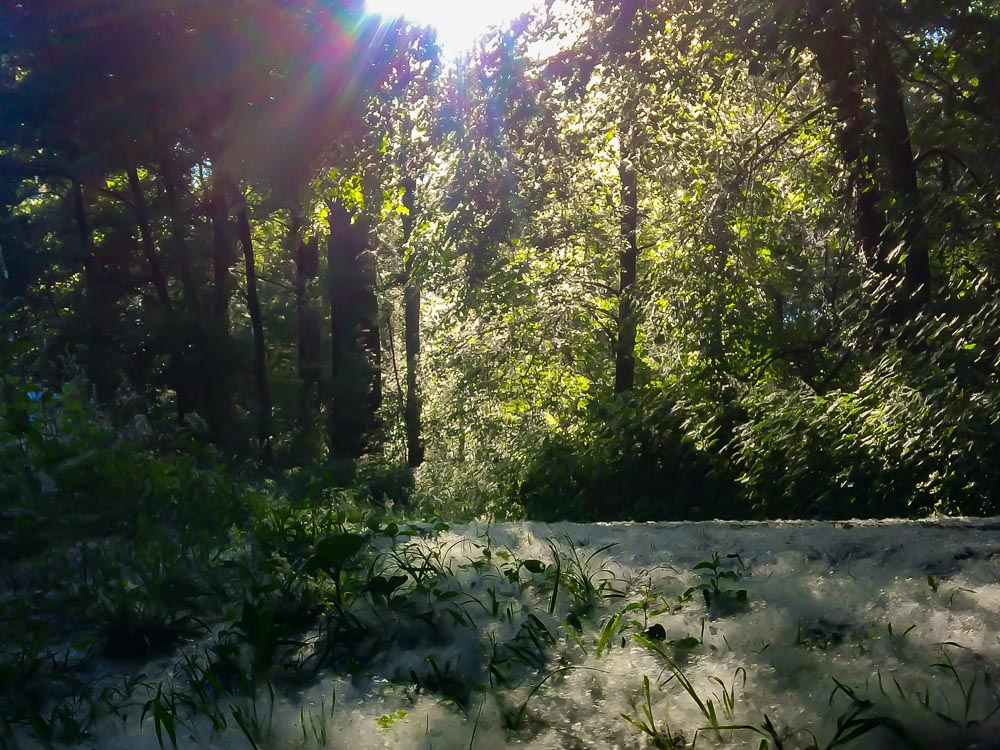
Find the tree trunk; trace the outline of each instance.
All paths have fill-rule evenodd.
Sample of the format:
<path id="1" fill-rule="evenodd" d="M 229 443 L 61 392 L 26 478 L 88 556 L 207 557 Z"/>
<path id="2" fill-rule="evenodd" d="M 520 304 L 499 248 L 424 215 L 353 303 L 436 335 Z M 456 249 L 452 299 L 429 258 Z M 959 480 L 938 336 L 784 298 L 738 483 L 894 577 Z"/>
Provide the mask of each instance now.
<path id="1" fill-rule="evenodd" d="M 637 330 L 634 291 L 637 275 L 638 244 L 637 239 L 638 211 L 638 185 L 634 161 L 635 157 L 629 135 L 623 133 L 619 169 L 621 188 L 621 204 L 619 264 L 619 302 L 614 391 L 618 394 L 634 388 L 635 368 L 635 351 Z"/>
<path id="2" fill-rule="evenodd" d="M 86 213 L 86 199 L 82 185 L 74 180 L 72 189 L 74 218 L 75 222 L 84 272 L 84 279 L 86 286 L 86 292 L 90 298 L 94 297 L 97 291 L 94 289 L 96 273 L 96 254 Z"/>
<path id="3" fill-rule="evenodd" d="M 251 229 L 246 202 L 242 195 L 236 194 L 237 218 L 237 228 L 238 236 L 243 248 L 247 289 L 247 303 L 251 321 L 254 345 L 253 370 L 258 402 L 257 428 L 259 444 L 262 452 L 262 461 L 266 466 L 272 462 L 272 405 L 266 365 L 266 347 L 262 317 L 258 294 L 254 252 Z"/>
<path id="4" fill-rule="evenodd" d="M 362 299 L 361 314 L 362 349 L 368 372 L 367 382 L 368 424 L 369 437 L 374 438 L 379 425 L 377 413 L 383 402 L 382 364 L 380 313 L 377 294 L 378 270 L 374 247 L 369 245 L 370 228 L 366 221 L 360 221 L 358 227 L 360 235 L 359 243 L 365 248 L 359 260 L 361 271 L 362 284 L 359 290 Z"/>
<path id="5" fill-rule="evenodd" d="M 167 210 L 175 243 L 175 254 L 183 291 L 185 308 L 198 322 L 200 309 L 197 286 L 193 271 L 187 239 L 187 227 L 180 201 L 181 182 L 176 173 L 173 159 L 165 145 L 158 144 L 157 148 L 160 171 L 166 197 Z"/>
<path id="6" fill-rule="evenodd" d="M 322 340 L 319 315 L 313 304 L 313 286 L 319 270 L 319 246 L 317 236 L 306 240 L 302 235 L 304 221 L 299 208 L 292 208 L 289 244 L 293 248 L 296 261 L 296 278 L 295 289 L 297 324 L 298 370 L 300 382 L 299 411 L 299 443 L 297 453 L 306 452 L 312 455 L 310 436 L 321 406 Z"/>
<path id="7" fill-rule="evenodd" d="M 109 300 L 98 261 L 86 210 L 86 198 L 83 186 L 75 180 L 72 187 L 73 210 L 83 267 L 84 289 L 84 317 L 86 372 L 99 401 L 106 402 L 112 397 L 116 385 L 107 357 L 109 349 L 107 340 Z"/>
<path id="8" fill-rule="evenodd" d="M 638 197 L 637 162 L 638 150 L 637 135 L 640 126 L 636 124 L 638 109 L 638 93 L 633 87 L 625 95 L 619 126 L 620 227 L 619 242 L 619 303 L 615 349 L 615 373 L 614 388 L 615 394 L 633 390 L 635 378 L 635 353 L 637 330 L 635 294 L 638 254 Z M 620 65 L 634 75 L 638 72 L 640 60 L 638 42 L 634 28 L 635 21 L 643 5 L 642 0 L 622 0 L 617 15 L 612 22 L 609 43 L 620 54 Z M 628 86 L 638 86 L 637 82 L 630 81 Z"/>
<path id="9" fill-rule="evenodd" d="M 421 291 L 419 281 L 414 278 L 414 255 L 411 243 L 416 217 L 415 197 L 416 181 L 411 176 L 402 179 L 403 204 L 407 211 L 402 217 L 405 283 L 404 290 L 404 329 L 406 372 L 406 389 L 404 415 L 408 466 L 415 468 L 422 464 L 426 455 L 421 433 L 421 401 L 419 385 Z"/>
<path id="10" fill-rule="evenodd" d="M 840 126 L 837 141 L 848 173 L 855 204 L 858 237 L 867 266 L 884 275 L 894 272 L 894 265 L 888 250 L 885 215 L 880 206 L 881 195 L 871 167 L 873 161 L 864 144 L 865 133 L 873 127 L 862 94 L 850 29 L 836 0 L 813 0 L 810 4 L 808 42 L 815 55 L 819 73 L 827 88 L 827 94 Z"/>
<path id="11" fill-rule="evenodd" d="M 714 275 L 710 276 L 705 297 L 711 301 L 706 304 L 709 319 L 705 321 L 707 330 L 707 358 L 711 366 L 711 377 L 713 386 L 719 388 L 725 380 L 721 377 L 726 363 L 725 337 L 727 308 L 729 304 L 729 261 L 735 245 L 735 238 L 729 224 L 729 212 L 733 194 L 740 188 L 736 180 L 726 183 L 714 202 L 707 218 L 708 236 L 715 262 Z"/>
<path id="12" fill-rule="evenodd" d="M 928 244 L 921 212 L 921 199 L 904 99 L 897 70 L 888 47 L 875 4 L 870 0 L 857 0 L 856 9 L 867 60 L 867 72 L 875 90 L 876 112 L 875 125 L 888 168 L 891 196 L 898 211 L 902 248 L 905 255 L 905 279 L 907 290 L 925 299 L 931 282 Z"/>
<path id="13" fill-rule="evenodd" d="M 141 240 L 141 244 L 154 288 L 161 306 L 165 312 L 171 313 L 173 309 L 169 294 L 167 279 L 159 260 L 155 245 L 149 216 L 148 207 L 136 167 L 130 163 L 127 174 L 135 213 Z"/>
<path id="14" fill-rule="evenodd" d="M 212 227 L 213 249 L 212 261 L 213 267 L 212 312 L 218 326 L 227 333 L 229 332 L 230 275 L 233 263 L 233 253 L 230 230 L 230 209 L 225 190 L 218 185 L 213 188 L 209 209 Z M 221 178 L 214 178 L 214 182 L 221 183 Z"/>
<path id="15" fill-rule="evenodd" d="M 223 446 L 228 442 L 233 418 L 233 399 L 230 387 L 230 375 L 233 365 L 233 344 L 231 336 L 229 311 L 231 294 L 231 272 L 234 261 L 230 217 L 230 206 L 225 179 L 220 175 L 213 175 L 213 182 L 208 209 L 212 230 L 212 255 L 213 281 L 211 297 L 212 303 L 212 314 L 205 339 L 209 343 L 203 354 L 207 376 L 205 414 L 214 442 Z"/>
<path id="16" fill-rule="evenodd" d="M 368 249 L 368 227 L 361 218 L 353 222 L 344 205 L 331 201 L 328 216 L 330 231 L 327 247 L 328 258 L 331 347 L 331 386 L 328 431 L 329 448 L 332 456 L 358 458 L 369 448 L 376 426 L 376 412 L 381 401 L 380 343 L 377 300 L 375 294 L 375 268 L 372 259 L 365 256 Z"/>
<path id="17" fill-rule="evenodd" d="M 145 259 L 149 268 L 152 282 L 162 309 L 170 320 L 172 325 L 176 325 L 173 305 L 169 295 L 168 280 L 157 253 L 145 195 L 135 165 L 128 165 L 128 179 Z M 183 347 L 170 346 L 167 353 L 168 359 L 167 371 L 169 382 L 177 397 L 179 419 L 190 407 L 191 403 L 190 388 L 183 361 Z M 211 410 L 209 410 L 209 422 L 211 426 Z"/>
<path id="18" fill-rule="evenodd" d="M 176 385 L 178 419 L 182 420 L 188 413 L 200 409 L 210 418 L 212 407 L 206 403 L 206 393 L 211 393 L 211 387 L 206 387 L 206 372 L 203 362 L 206 352 L 206 337 L 200 313 L 200 304 L 187 239 L 187 226 L 180 200 L 181 182 L 176 173 L 173 158 L 164 144 L 158 141 L 156 146 L 161 178 L 163 182 L 168 216 L 175 247 L 174 256 L 182 286 L 183 310 L 187 313 L 181 328 L 184 338 L 176 342 L 173 351 L 177 354 L 174 364 L 174 371 L 171 376 Z"/>

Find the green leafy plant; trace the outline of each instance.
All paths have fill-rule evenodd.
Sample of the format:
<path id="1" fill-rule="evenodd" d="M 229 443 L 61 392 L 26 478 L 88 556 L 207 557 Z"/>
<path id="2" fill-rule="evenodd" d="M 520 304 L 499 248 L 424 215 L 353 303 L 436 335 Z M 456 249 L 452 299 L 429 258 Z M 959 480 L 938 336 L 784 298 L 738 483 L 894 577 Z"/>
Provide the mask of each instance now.
<path id="1" fill-rule="evenodd" d="M 363 549 L 369 542 L 367 537 L 357 534 L 342 533 L 326 537 L 316 544 L 315 553 L 306 563 L 305 572 L 310 573 L 322 570 L 328 574 L 333 582 L 335 589 L 336 603 L 339 608 L 343 606 L 343 584 L 342 575 L 345 565 Z"/>
<path id="2" fill-rule="evenodd" d="M 639 707 L 642 716 L 633 701 L 634 715 L 620 713 L 620 717 L 649 737 L 654 747 L 660 750 L 677 750 L 686 746 L 683 734 L 673 732 L 667 722 L 661 730 L 653 712 L 649 678 L 644 674 L 642 688 L 642 701 Z"/>
<path id="3" fill-rule="evenodd" d="M 746 589 L 735 589 L 724 586 L 724 582 L 737 583 L 749 571 L 749 567 L 738 554 L 729 554 L 723 558 L 720 552 L 714 551 L 711 560 L 702 561 L 694 566 L 693 570 L 700 573 L 706 578 L 704 582 L 688 589 L 682 595 L 682 599 L 688 600 L 694 592 L 700 590 L 710 613 L 716 616 L 724 616 L 746 610 L 749 605 L 749 595 Z M 731 562 L 736 567 L 730 567 L 726 564 Z"/>

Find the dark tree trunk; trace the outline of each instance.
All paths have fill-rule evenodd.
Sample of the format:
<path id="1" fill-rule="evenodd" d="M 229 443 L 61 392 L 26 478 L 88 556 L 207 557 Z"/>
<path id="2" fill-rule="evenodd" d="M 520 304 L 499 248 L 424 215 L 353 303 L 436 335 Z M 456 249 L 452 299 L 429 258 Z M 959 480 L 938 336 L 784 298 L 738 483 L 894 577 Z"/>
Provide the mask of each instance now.
<path id="1" fill-rule="evenodd" d="M 187 312 L 193 316 L 196 322 L 199 321 L 200 308 L 197 286 L 193 270 L 187 238 L 187 225 L 181 203 L 181 181 L 176 172 L 176 166 L 167 148 L 160 143 L 157 148 L 160 172 L 164 187 L 168 215 L 175 244 L 175 256 L 183 290 L 184 302 Z"/>
<path id="2" fill-rule="evenodd" d="M 714 276 L 710 277 L 706 297 L 711 300 L 706 306 L 710 317 L 706 322 L 707 332 L 707 358 L 711 365 L 713 385 L 720 387 L 726 359 L 725 341 L 726 315 L 729 302 L 730 279 L 728 274 L 729 262 L 736 241 L 728 222 L 730 205 L 733 193 L 739 189 L 739 182 L 733 181 L 724 185 L 711 210 L 708 219 L 708 240 L 711 245 L 711 254 L 715 260 Z"/>
<path id="3" fill-rule="evenodd" d="M 171 313 L 173 309 L 169 294 L 167 279 L 160 262 L 156 249 L 145 195 L 135 166 L 130 164 L 127 173 L 135 213 L 141 240 L 143 252 L 150 274 L 152 283 L 161 306 L 165 312 Z"/>
<path id="4" fill-rule="evenodd" d="M 229 202 L 226 195 L 226 191 L 217 185 L 213 190 L 209 208 L 212 228 L 213 248 L 212 260 L 213 268 L 212 310 L 217 326 L 228 334 L 229 328 L 229 310 L 231 290 L 230 275 L 234 260 L 231 235 Z M 215 182 L 220 183 L 221 179 L 216 178 Z"/>
<path id="5" fill-rule="evenodd" d="M 874 87 L 876 107 L 876 128 L 888 168 L 890 193 L 897 210 L 902 248 L 905 255 L 905 282 L 909 291 L 925 298 L 929 290 L 931 280 L 928 243 L 921 213 L 921 198 L 904 99 L 897 70 L 888 47 L 875 3 L 870 0 L 857 0 L 856 7 L 862 41 L 866 52 L 868 77 Z"/>
<path id="6" fill-rule="evenodd" d="M 152 282 L 162 309 L 175 325 L 174 308 L 170 297 L 167 276 L 161 264 L 156 248 L 145 195 L 135 165 L 128 165 L 128 179 L 145 259 L 149 269 Z M 188 382 L 189 378 L 185 370 L 182 347 L 170 346 L 167 353 L 168 359 L 167 371 L 170 384 L 177 395 L 179 418 L 188 411 L 192 403 Z"/>
<path id="7" fill-rule="evenodd" d="M 637 278 L 638 245 L 637 240 L 638 218 L 638 184 L 634 161 L 635 155 L 628 136 L 624 134 L 619 167 L 621 190 L 621 204 L 619 266 L 619 301 L 614 390 L 618 394 L 634 388 L 635 370 L 635 352 L 637 329 L 635 302 L 635 286 Z"/>
<path id="8" fill-rule="evenodd" d="M 880 206 L 881 196 L 872 168 L 873 162 L 863 140 L 872 126 L 862 93 L 850 29 L 837 0 L 813 0 L 810 4 L 808 42 L 815 55 L 819 73 L 827 88 L 827 94 L 839 124 L 837 140 L 849 177 L 855 204 L 858 236 L 867 265 L 878 273 L 889 274 L 895 270 L 889 254 L 885 215 Z"/>
<path id="9" fill-rule="evenodd" d="M 224 178 L 220 175 L 213 175 L 213 184 L 208 209 L 212 230 L 212 258 L 213 280 L 211 297 L 212 313 L 205 338 L 209 344 L 204 350 L 205 370 L 207 374 L 205 414 L 214 442 L 223 446 L 228 442 L 233 418 L 233 401 L 230 385 L 230 372 L 233 366 L 232 345 L 229 313 L 231 293 L 231 273 L 234 262 L 234 252 L 230 216 L 230 203 Z"/>
<path id="10" fill-rule="evenodd" d="M 419 387 L 421 292 L 419 282 L 414 276 L 414 258 L 413 249 L 410 245 L 416 218 L 415 196 L 416 182 L 411 176 L 402 179 L 403 204 L 407 211 L 402 217 L 405 279 L 404 296 L 404 329 L 406 372 L 406 389 L 404 415 L 408 466 L 416 468 L 424 462 L 425 450 L 421 432 L 421 399 Z"/>
<path id="11" fill-rule="evenodd" d="M 73 210 L 83 268 L 84 288 L 84 317 L 86 371 L 100 401 L 107 401 L 112 397 L 116 384 L 108 359 L 109 343 L 107 339 L 110 309 L 109 297 L 99 264 L 86 209 L 86 198 L 83 186 L 74 180 L 72 190 Z"/>
<path id="12" fill-rule="evenodd" d="M 300 210 L 293 208 L 291 213 L 290 244 L 294 250 L 296 262 L 296 281 L 295 286 L 297 325 L 298 367 L 300 383 L 299 410 L 299 449 L 306 449 L 308 442 L 305 438 L 310 435 L 321 405 L 322 341 L 320 317 L 313 303 L 313 286 L 319 270 L 319 245 L 317 236 L 307 240 L 301 235 L 304 222 Z"/>
<path id="13" fill-rule="evenodd" d="M 266 345 L 260 304 L 258 294 L 254 252 L 251 229 L 246 202 L 242 195 L 235 195 L 237 211 L 237 233 L 243 249 L 247 290 L 247 303 L 251 321 L 254 345 L 253 370 L 258 402 L 257 426 L 258 438 L 264 465 L 270 465 L 272 457 L 272 408 L 271 397 L 267 374 L 266 355 Z"/>
<path id="14" fill-rule="evenodd" d="M 374 261 L 368 255 L 368 227 L 362 219 L 353 222 L 345 207 L 338 203 L 330 203 L 328 219 L 330 230 L 327 248 L 328 257 L 331 346 L 331 385 L 328 430 L 329 449 L 333 456 L 359 458 L 369 447 L 377 426 L 376 413 L 381 400 L 380 344 Z"/>
<path id="15" fill-rule="evenodd" d="M 175 342 L 173 349 L 176 355 L 171 376 L 176 388 L 178 420 L 182 420 L 187 414 L 200 409 L 210 418 L 211 408 L 206 402 L 206 395 L 211 393 L 211 387 L 206 387 L 207 371 L 203 365 L 206 354 L 206 337 L 201 317 L 198 291 L 193 270 L 187 236 L 188 226 L 180 200 L 181 185 L 172 156 L 165 144 L 158 142 L 156 146 L 161 178 L 163 182 L 169 221 L 174 241 L 174 258 L 181 282 L 183 303 L 183 309 L 186 314 L 182 325 L 183 338 Z"/>
<path id="16" fill-rule="evenodd" d="M 619 237 L 619 302 L 615 348 L 615 369 L 614 392 L 621 393 L 632 390 L 635 382 L 635 353 L 637 330 L 636 290 L 638 251 L 638 181 L 637 177 L 638 133 L 641 126 L 637 124 L 638 94 L 633 90 L 626 92 L 619 123 L 620 232 Z M 643 5 L 642 0 L 622 0 L 609 33 L 611 48 L 620 55 L 620 65 L 634 74 L 639 71 L 639 47 L 634 23 Z"/>
<path id="17" fill-rule="evenodd" d="M 82 185 L 74 180 L 72 189 L 73 201 L 73 209 L 83 268 L 87 294 L 92 297 L 97 293 L 94 288 L 97 269 L 96 255 L 86 211 L 86 199 Z"/>
<path id="18" fill-rule="evenodd" d="M 361 236 L 359 242 L 365 249 L 359 260 L 362 283 L 359 290 L 362 301 L 361 312 L 361 332 L 363 357 L 367 365 L 368 375 L 366 384 L 368 409 L 369 437 L 373 439 L 379 426 L 377 413 L 383 401 L 382 364 L 380 314 L 377 294 L 378 272 L 375 252 L 368 242 L 370 228 L 366 222 L 362 221 L 357 224 Z"/>

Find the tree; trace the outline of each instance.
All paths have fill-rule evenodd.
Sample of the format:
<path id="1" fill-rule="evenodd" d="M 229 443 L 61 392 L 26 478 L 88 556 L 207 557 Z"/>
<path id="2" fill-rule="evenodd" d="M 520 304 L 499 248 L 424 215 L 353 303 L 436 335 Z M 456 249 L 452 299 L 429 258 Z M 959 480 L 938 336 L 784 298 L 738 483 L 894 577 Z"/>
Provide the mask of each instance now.
<path id="1" fill-rule="evenodd" d="M 328 203 L 327 268 L 330 280 L 329 288 L 332 385 L 329 410 L 328 442 L 332 456 L 358 458 L 368 450 L 376 427 L 376 415 L 381 402 L 380 342 L 377 301 L 375 297 L 375 261 L 369 242 L 370 230 L 365 216 L 351 213 L 342 201 L 332 200 Z"/>

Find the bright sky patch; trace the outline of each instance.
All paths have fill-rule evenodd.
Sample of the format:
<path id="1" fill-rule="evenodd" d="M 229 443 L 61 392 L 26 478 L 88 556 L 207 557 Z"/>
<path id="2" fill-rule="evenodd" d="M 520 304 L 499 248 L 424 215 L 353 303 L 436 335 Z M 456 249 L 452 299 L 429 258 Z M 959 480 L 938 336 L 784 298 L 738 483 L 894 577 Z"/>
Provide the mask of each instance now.
<path id="1" fill-rule="evenodd" d="M 473 42 L 490 27 L 504 23 L 529 10 L 534 4 L 533 0 L 365 0 L 368 11 L 388 17 L 405 17 L 412 22 L 433 27 L 437 30 L 439 41 L 447 55 L 456 54 L 472 46 Z"/>

